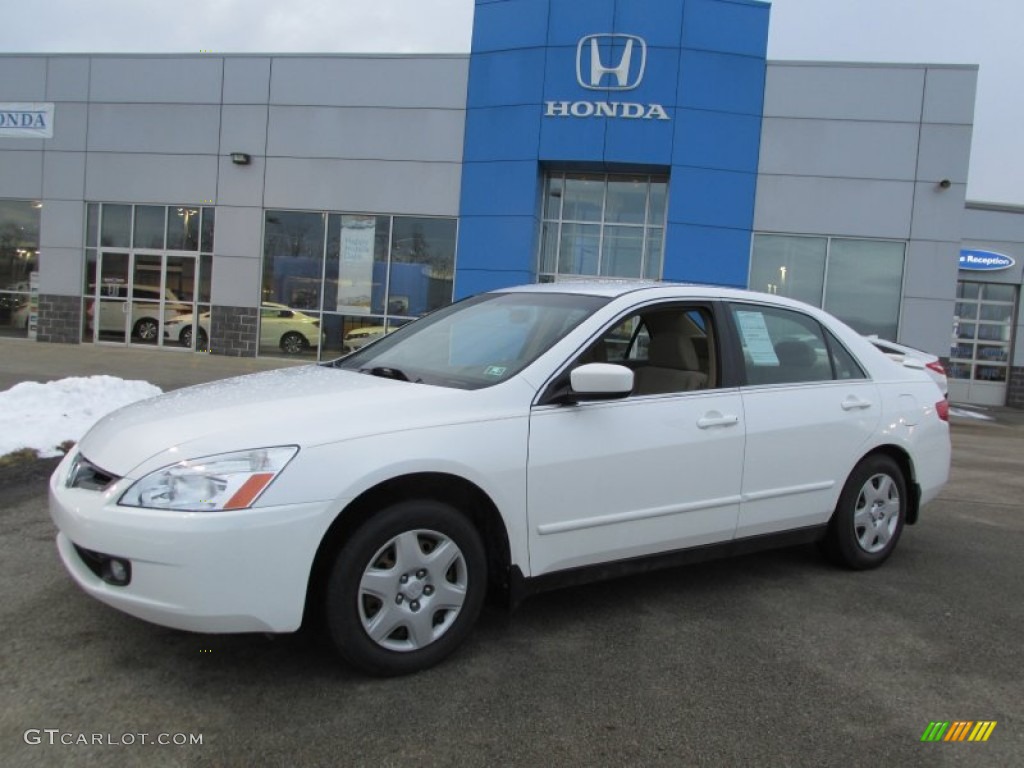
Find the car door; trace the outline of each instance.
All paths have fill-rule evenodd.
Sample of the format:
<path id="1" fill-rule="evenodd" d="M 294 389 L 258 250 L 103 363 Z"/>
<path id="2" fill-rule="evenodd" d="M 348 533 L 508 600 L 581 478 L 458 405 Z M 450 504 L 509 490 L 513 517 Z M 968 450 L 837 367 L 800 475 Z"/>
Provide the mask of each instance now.
<path id="1" fill-rule="evenodd" d="M 737 538 L 827 523 L 848 474 L 857 462 L 882 413 L 877 389 L 846 349 L 813 317 L 792 309 L 749 303 L 730 304 L 731 319 L 743 353 L 746 384 L 741 389 L 746 423 L 746 448 Z"/>
<path id="2" fill-rule="evenodd" d="M 563 387 L 571 368 L 589 362 L 612 362 L 633 367 L 636 383 L 630 397 L 564 405 L 552 403 L 551 393 L 559 391 L 558 376 L 531 411 L 527 481 L 530 563 L 531 575 L 730 540 L 737 521 L 744 441 L 742 402 L 737 387 L 722 387 L 718 338 L 709 307 L 674 306 L 644 308 L 620 320 L 562 372 Z"/>

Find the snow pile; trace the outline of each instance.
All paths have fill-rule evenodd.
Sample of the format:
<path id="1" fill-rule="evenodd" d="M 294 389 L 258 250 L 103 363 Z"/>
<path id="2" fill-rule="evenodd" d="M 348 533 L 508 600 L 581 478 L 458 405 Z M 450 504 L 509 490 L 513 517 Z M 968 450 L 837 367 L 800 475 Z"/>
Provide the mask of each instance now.
<path id="1" fill-rule="evenodd" d="M 127 381 L 113 376 L 100 375 L 83 378 L 79 377 L 67 378 L 46 383 L 24 382 L 0 393 L 0 456 L 25 448 L 35 449 L 41 457 L 53 457 L 61 454 L 57 446 L 68 440 L 77 441 L 103 416 L 125 405 L 161 394 L 161 389 L 145 381 Z"/>

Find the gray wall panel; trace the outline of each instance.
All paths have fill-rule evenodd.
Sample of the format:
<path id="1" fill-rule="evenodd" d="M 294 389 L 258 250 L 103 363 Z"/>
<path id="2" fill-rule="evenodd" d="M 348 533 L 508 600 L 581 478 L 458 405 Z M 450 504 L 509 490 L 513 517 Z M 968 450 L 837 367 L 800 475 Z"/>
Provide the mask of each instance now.
<path id="1" fill-rule="evenodd" d="M 46 73 L 47 61 L 46 57 L 5 57 L 3 59 L 3 66 L 0 70 L 0 102 L 46 102 Z"/>
<path id="2" fill-rule="evenodd" d="M 330 157 L 337 158 L 461 162 L 465 114 L 463 110 L 345 108 L 271 107 L 267 148 L 267 155 L 293 157 Z"/>
<path id="3" fill-rule="evenodd" d="M 961 237 L 961 221 L 964 209 L 966 184 L 954 184 L 947 189 L 942 189 L 932 182 L 918 182 L 916 186 L 911 227 L 911 235 L 912 239 L 946 241 L 958 241 Z"/>
<path id="4" fill-rule="evenodd" d="M 82 201 L 84 192 L 84 188 L 86 156 L 84 152 L 59 152 L 49 151 L 44 154 L 43 165 L 43 198 L 49 200 L 59 199 Z"/>
<path id="5" fill-rule="evenodd" d="M 268 107 L 264 105 L 224 105 L 221 114 L 220 153 L 225 155 L 234 152 L 244 152 L 251 155 L 263 155 L 266 147 Z"/>
<path id="6" fill-rule="evenodd" d="M 759 179 L 755 210 L 754 227 L 757 231 L 841 235 L 903 239 L 907 238 L 914 186 L 911 182 L 775 176 L 761 175 Z"/>
<path id="7" fill-rule="evenodd" d="M 458 215 L 461 165 L 453 163 L 387 162 L 267 158 L 265 207 L 276 207 L 318 209 L 359 212 L 402 213 L 451 216 Z"/>
<path id="8" fill-rule="evenodd" d="M 261 258 L 261 245 L 263 213 L 261 209 L 223 206 L 218 206 L 216 212 L 215 248 L 218 259 L 223 256 L 257 259 Z"/>
<path id="9" fill-rule="evenodd" d="M 806 119 L 765 118 L 763 122 L 759 166 L 759 172 L 771 174 L 801 175 L 904 180 L 914 180 L 919 129 L 916 124 Z"/>
<path id="10" fill-rule="evenodd" d="M 274 58 L 272 64 L 270 104 L 296 105 L 427 107 L 464 109 L 466 101 L 469 56 L 418 56 L 414 57 L 355 56 L 327 58 L 309 57 Z"/>
<path id="11" fill-rule="evenodd" d="M 966 184 L 969 164 L 972 129 L 971 125 L 944 125 L 922 124 L 917 175 L 920 180 L 937 182 L 943 179 L 948 179 L 955 183 Z"/>
<path id="12" fill-rule="evenodd" d="M 225 256 L 216 256 L 214 260 L 211 299 L 213 304 L 225 306 L 257 307 L 259 303 L 261 274 L 261 261 L 257 259 Z"/>
<path id="13" fill-rule="evenodd" d="M 84 241 L 84 205 L 80 200 L 74 201 L 46 200 L 41 211 L 40 234 L 40 247 L 44 249 L 52 247 L 63 248 L 82 248 Z"/>
<path id="14" fill-rule="evenodd" d="M 236 206 L 262 206 L 264 197 L 265 159 L 261 156 L 252 157 L 251 164 L 246 166 L 235 165 L 225 154 L 218 158 L 217 202 L 221 205 Z"/>
<path id="15" fill-rule="evenodd" d="M 80 296 L 83 288 L 84 253 L 82 247 L 73 248 L 47 247 L 41 248 L 39 269 L 40 273 L 40 285 L 44 287 L 42 291 L 47 294 L 53 294 L 69 296 Z"/>
<path id="16" fill-rule="evenodd" d="M 949 356 L 953 330 L 954 300 L 906 298 L 903 303 L 903 310 L 898 341 L 939 356 Z"/>
<path id="17" fill-rule="evenodd" d="M 174 204 L 179 203 L 197 203 L 214 199 L 217 173 L 217 156 L 190 156 L 102 153 L 90 153 L 87 159 L 86 182 L 86 200 L 97 201 Z"/>
<path id="18" fill-rule="evenodd" d="M 89 127 L 88 150 L 93 151 L 169 153 L 191 154 L 217 154 L 219 147 L 220 123 L 220 107 L 212 105 L 119 104 L 92 104 L 89 108 Z"/>
<path id="19" fill-rule="evenodd" d="M 924 122 L 973 125 L 975 99 L 978 71 L 976 66 L 955 68 L 929 67 L 927 71 L 923 115 Z"/>
<path id="20" fill-rule="evenodd" d="M 98 56 L 92 59 L 90 86 L 91 99 L 95 102 L 184 103 L 220 103 L 223 59 L 204 56 L 158 57 Z"/>
<path id="21" fill-rule="evenodd" d="M 910 241 L 907 248 L 904 281 L 904 297 L 910 297 L 948 300 L 954 298 L 958 269 L 958 259 L 960 246 L 959 242 Z"/>
<path id="22" fill-rule="evenodd" d="M 42 162 L 43 152 L 36 150 L 26 151 L 0 151 L 0 197 L 31 199 L 41 198 L 42 193 Z"/>
<path id="23" fill-rule="evenodd" d="M 764 116 L 799 117 L 914 122 L 919 119 L 921 107 L 921 91 L 925 75 L 923 67 L 877 66 L 830 64 L 792 64 L 769 62 L 767 67 L 764 106 Z"/>
<path id="24" fill-rule="evenodd" d="M 243 57 L 224 57 L 224 77 L 223 100 L 225 104 L 266 104 L 269 92 L 270 68 L 270 57 L 253 58 Z"/>
<path id="25" fill-rule="evenodd" d="M 967 207 L 964 213 L 962 225 L 962 233 L 963 239 L 984 240 L 1015 243 L 1024 243 L 1024 210 L 1018 213 Z"/>
<path id="26" fill-rule="evenodd" d="M 12 137 L 0 138 L 0 152 L 7 150 L 12 151 L 43 150 L 45 139 L 33 139 Z M 55 116 L 55 123 L 57 119 Z"/>
<path id="27" fill-rule="evenodd" d="M 51 150 L 85 151 L 86 147 L 86 142 L 88 119 L 87 114 L 88 106 L 84 103 L 65 102 L 55 104 L 54 123 L 54 138 L 44 140 L 44 149 Z"/>
<path id="28" fill-rule="evenodd" d="M 54 56 L 48 58 L 48 68 L 46 90 L 46 97 L 48 101 L 87 101 L 89 96 L 89 83 L 90 61 L 89 57 L 61 56 Z"/>

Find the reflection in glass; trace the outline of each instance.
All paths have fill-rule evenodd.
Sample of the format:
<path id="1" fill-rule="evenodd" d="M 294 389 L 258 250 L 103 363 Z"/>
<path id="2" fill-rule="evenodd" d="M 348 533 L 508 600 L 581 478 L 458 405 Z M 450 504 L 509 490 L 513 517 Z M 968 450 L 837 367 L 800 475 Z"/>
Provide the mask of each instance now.
<path id="1" fill-rule="evenodd" d="M 565 184 L 562 217 L 564 221 L 600 222 L 602 218 L 605 185 L 604 176 L 593 176 L 581 175 L 565 178 Z"/>
<path id="2" fill-rule="evenodd" d="M 1008 324 L 1012 321 L 1013 309 L 1012 305 L 982 303 L 980 306 L 980 319 L 986 321 L 995 321 Z"/>
<path id="3" fill-rule="evenodd" d="M 993 341 L 1009 341 L 1010 329 L 1009 324 L 980 324 L 978 327 L 978 334 L 977 338 L 980 340 Z"/>
<path id="4" fill-rule="evenodd" d="M 143 206 L 135 206 L 135 215 L 133 241 L 135 248 L 156 249 L 163 249 L 164 243 L 166 206 Z"/>
<path id="5" fill-rule="evenodd" d="M 971 367 L 970 363 L 952 362 L 946 367 L 948 377 L 952 379 L 960 379 L 962 380 L 971 378 Z"/>
<path id="6" fill-rule="evenodd" d="M 749 285 L 752 290 L 786 296 L 817 306 L 821 306 L 825 269 L 826 254 L 828 240 L 824 238 L 758 234 L 754 236 Z"/>
<path id="7" fill-rule="evenodd" d="M 308 313 L 273 302 L 263 302 L 260 309 L 259 348 L 260 354 L 305 357 L 316 359 L 318 355 L 321 337 L 320 319 L 318 313 Z"/>
<path id="8" fill-rule="evenodd" d="M 561 204 L 564 192 L 564 179 L 560 176 L 549 176 L 546 181 L 543 216 L 546 219 L 557 219 L 561 217 Z"/>
<path id="9" fill-rule="evenodd" d="M 566 275 L 596 275 L 598 271 L 598 265 L 600 250 L 600 225 L 575 224 L 566 222 L 562 224 L 559 251 L 559 273 Z"/>
<path id="10" fill-rule="evenodd" d="M 87 247 L 96 247 L 98 244 L 98 237 L 99 204 L 91 203 L 87 205 L 86 222 L 86 238 L 85 242 Z"/>
<path id="11" fill-rule="evenodd" d="M 958 302 L 955 306 L 955 315 L 961 319 L 972 320 L 977 320 L 978 306 L 976 303 L 968 302 Z"/>
<path id="12" fill-rule="evenodd" d="M 646 176 L 619 180 L 611 180 L 608 183 L 605 218 L 606 223 L 638 224 L 642 226 L 645 222 L 648 186 Z"/>
<path id="13" fill-rule="evenodd" d="M 1008 368 L 1004 366 L 975 365 L 974 375 L 973 380 L 989 382 L 1005 382 Z"/>
<path id="14" fill-rule="evenodd" d="M 324 272 L 323 311 L 383 314 L 386 288 L 388 243 L 390 238 L 390 218 L 385 216 L 367 216 L 331 214 L 328 219 L 327 248 Z"/>
<path id="15" fill-rule="evenodd" d="M 649 228 L 645 246 L 644 275 L 644 279 L 658 280 L 662 278 L 663 256 L 663 240 L 664 230 L 658 226 L 658 228 Z"/>
<path id="16" fill-rule="evenodd" d="M 102 206 L 101 217 L 101 246 L 126 248 L 130 247 L 131 217 L 131 205 L 120 205 L 106 204 Z"/>
<path id="17" fill-rule="evenodd" d="M 824 308 L 865 335 L 876 334 L 883 338 L 894 339 L 897 334 L 904 262 L 905 243 L 897 242 L 837 239 L 832 239 L 829 259 Z"/>
<path id="18" fill-rule="evenodd" d="M 637 227 L 606 226 L 604 230 L 604 244 L 601 262 L 601 272 L 602 276 L 640 275 L 643 252 L 643 243 L 644 229 Z"/>
<path id="19" fill-rule="evenodd" d="M 386 314 L 416 317 L 451 303 L 453 294 L 456 223 L 453 219 L 395 216 L 393 222 Z"/>
<path id="20" fill-rule="evenodd" d="M 200 248 L 203 252 L 210 253 L 214 252 L 215 207 L 203 207 L 201 214 L 201 235 Z"/>
<path id="21" fill-rule="evenodd" d="M 167 250 L 197 251 L 199 247 L 200 208 L 196 207 L 184 206 L 172 206 L 168 209 L 167 222 Z"/>
<path id="22" fill-rule="evenodd" d="M 988 283 L 990 284 L 984 284 L 983 293 L 983 299 L 987 301 L 991 301 L 1016 302 L 1016 287 L 1012 285 Z"/>
<path id="23" fill-rule="evenodd" d="M 321 213 L 282 211 L 266 211 L 265 224 L 262 299 L 275 302 L 297 309 L 319 311 L 323 270 L 324 224 L 325 215 Z"/>

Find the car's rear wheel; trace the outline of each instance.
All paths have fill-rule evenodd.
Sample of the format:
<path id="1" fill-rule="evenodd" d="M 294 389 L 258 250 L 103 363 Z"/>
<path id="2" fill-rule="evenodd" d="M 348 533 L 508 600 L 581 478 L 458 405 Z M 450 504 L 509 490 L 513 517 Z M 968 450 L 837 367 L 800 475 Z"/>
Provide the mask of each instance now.
<path id="1" fill-rule="evenodd" d="M 486 555 L 479 533 L 466 517 L 449 504 L 431 500 L 402 501 L 379 512 L 357 529 L 339 550 L 329 575 L 326 593 L 326 622 L 333 644 L 347 661 L 368 675 L 389 676 L 415 672 L 435 665 L 456 649 L 469 634 L 481 610 L 486 589 Z"/>
<path id="2" fill-rule="evenodd" d="M 133 329 L 133 335 L 141 341 L 152 342 L 156 340 L 158 332 L 158 322 L 152 318 L 143 318 L 137 321 Z"/>
<path id="3" fill-rule="evenodd" d="M 824 543 L 826 553 L 837 563 L 856 569 L 870 569 L 880 565 L 893 553 L 904 527 L 908 497 L 906 480 L 900 467 L 891 457 L 880 454 L 866 457 L 854 469 L 847 480 L 828 528 Z"/>
<path id="4" fill-rule="evenodd" d="M 305 351 L 309 347 L 309 343 L 306 338 L 299 333 L 292 331 L 283 335 L 280 342 L 280 348 L 287 354 L 299 354 Z"/>
<path id="5" fill-rule="evenodd" d="M 191 324 L 182 329 L 179 335 L 179 342 L 182 346 L 191 347 L 192 343 L 193 330 Z M 201 326 L 198 332 L 197 349 L 206 349 L 208 341 L 206 332 Z"/>

